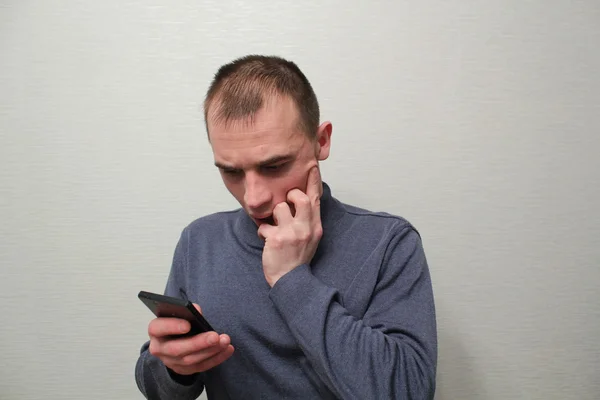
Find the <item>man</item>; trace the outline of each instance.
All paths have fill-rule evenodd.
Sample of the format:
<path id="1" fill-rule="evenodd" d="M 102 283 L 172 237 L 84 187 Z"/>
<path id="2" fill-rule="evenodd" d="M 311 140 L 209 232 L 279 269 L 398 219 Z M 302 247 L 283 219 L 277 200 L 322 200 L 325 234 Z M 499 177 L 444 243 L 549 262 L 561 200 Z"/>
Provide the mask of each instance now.
<path id="1" fill-rule="evenodd" d="M 191 299 L 216 331 L 176 340 L 168 336 L 188 331 L 190 324 L 183 320 L 156 318 L 147 326 L 150 339 L 143 347 L 135 369 L 138 388 L 149 399 L 196 399 L 205 389 L 210 399 L 432 399 L 434 394 L 437 354 L 435 310 L 430 276 L 419 234 L 406 219 L 384 213 L 374 213 L 345 204 L 333 198 L 330 187 L 320 179 L 319 162 L 328 158 L 331 144 L 332 123 L 319 123 L 319 105 L 310 83 L 295 64 L 277 57 L 247 56 L 220 67 L 206 96 L 204 107 L 208 138 L 224 184 L 243 207 L 233 211 L 217 213 L 197 219 L 182 230 L 164 294 Z"/>

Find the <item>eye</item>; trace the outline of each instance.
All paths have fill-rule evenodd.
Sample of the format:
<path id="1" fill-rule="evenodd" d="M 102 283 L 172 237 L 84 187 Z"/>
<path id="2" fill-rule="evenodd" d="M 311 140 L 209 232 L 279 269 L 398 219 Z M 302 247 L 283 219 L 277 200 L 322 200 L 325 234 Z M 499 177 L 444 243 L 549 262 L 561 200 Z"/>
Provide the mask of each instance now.
<path id="1" fill-rule="evenodd" d="M 231 169 L 222 169 L 223 174 L 224 174 L 231 177 L 236 177 L 241 176 L 242 172 L 241 170 Z"/>
<path id="2" fill-rule="evenodd" d="M 263 166 L 262 169 L 267 173 L 277 173 L 282 171 L 286 165 L 285 163 L 283 164 L 279 164 Z"/>

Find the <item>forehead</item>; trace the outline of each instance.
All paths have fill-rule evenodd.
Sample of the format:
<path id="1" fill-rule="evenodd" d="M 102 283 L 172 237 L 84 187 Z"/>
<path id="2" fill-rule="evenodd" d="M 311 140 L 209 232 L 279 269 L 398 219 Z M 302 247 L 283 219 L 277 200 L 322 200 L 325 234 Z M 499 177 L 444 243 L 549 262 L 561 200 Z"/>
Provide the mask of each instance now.
<path id="1" fill-rule="evenodd" d="M 299 122 L 299 114 L 296 105 L 290 97 L 275 94 L 264 97 L 262 106 L 258 111 L 250 113 L 246 116 L 238 119 L 225 120 L 222 116 L 228 114 L 228 109 L 222 109 L 222 104 L 216 99 L 207 116 L 207 125 L 211 140 L 214 136 L 218 139 L 222 136 L 227 134 L 240 133 L 249 129 L 270 130 L 284 128 L 288 130 L 296 129 Z"/>
<path id="2" fill-rule="evenodd" d="M 241 165 L 258 163 L 265 159 L 275 156 L 291 154 L 300 149 L 306 140 L 306 136 L 299 128 L 298 113 L 294 103 L 288 98 L 278 97 L 265 102 L 264 106 L 256 113 L 252 117 L 219 123 L 212 123 L 210 115 L 207 122 L 211 144 L 216 162 L 239 166 Z"/>

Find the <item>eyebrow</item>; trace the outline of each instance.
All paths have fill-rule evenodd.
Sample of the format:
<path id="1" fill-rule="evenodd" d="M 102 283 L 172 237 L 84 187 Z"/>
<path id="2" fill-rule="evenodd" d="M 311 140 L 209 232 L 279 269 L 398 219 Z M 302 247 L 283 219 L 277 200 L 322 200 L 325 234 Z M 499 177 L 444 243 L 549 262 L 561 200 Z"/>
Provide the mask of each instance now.
<path id="1" fill-rule="evenodd" d="M 260 167 L 264 167 L 276 164 L 290 161 L 294 159 L 294 155 L 278 155 L 269 158 L 260 162 L 255 166 Z M 222 169 L 227 170 L 236 170 L 240 168 L 233 166 L 224 164 L 219 162 L 215 162 L 215 166 Z"/>

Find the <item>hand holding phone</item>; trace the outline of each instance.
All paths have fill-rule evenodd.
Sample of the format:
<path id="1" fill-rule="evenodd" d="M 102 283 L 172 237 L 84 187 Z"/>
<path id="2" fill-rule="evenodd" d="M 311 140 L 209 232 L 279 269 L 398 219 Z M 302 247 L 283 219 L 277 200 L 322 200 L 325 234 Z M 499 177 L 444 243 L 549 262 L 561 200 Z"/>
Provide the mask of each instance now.
<path id="1" fill-rule="evenodd" d="M 190 328 L 188 332 L 177 336 L 192 336 L 204 332 L 215 331 L 208 322 L 190 301 L 168 296 L 143 291 L 139 291 L 138 297 L 158 318 L 176 318 L 183 319 L 189 322 Z"/>
<path id="2" fill-rule="evenodd" d="M 190 302 L 175 298 L 142 291 L 137 295 L 157 317 L 148 324 L 148 332 L 150 339 L 149 352 L 157 357 L 169 368 L 176 373 L 182 375 L 191 375 L 198 372 L 202 372 L 222 363 L 232 355 L 234 350 L 228 335 L 224 334 L 219 335 L 202 316 L 200 307 Z"/>

